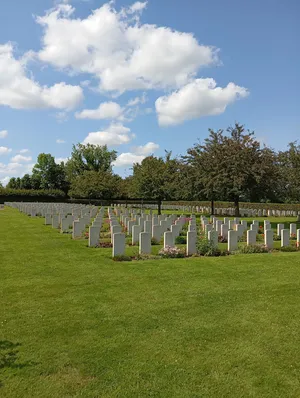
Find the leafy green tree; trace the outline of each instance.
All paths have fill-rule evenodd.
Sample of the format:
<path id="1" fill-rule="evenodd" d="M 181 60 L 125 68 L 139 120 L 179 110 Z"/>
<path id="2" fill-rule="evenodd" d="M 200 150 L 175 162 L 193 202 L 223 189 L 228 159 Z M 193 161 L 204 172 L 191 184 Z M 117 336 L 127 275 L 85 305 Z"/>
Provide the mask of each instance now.
<path id="1" fill-rule="evenodd" d="M 120 197 L 121 193 L 120 190 L 121 186 L 122 178 L 109 172 L 101 172 L 85 170 L 83 173 L 73 178 L 69 195 L 76 198 L 86 198 L 111 199 Z"/>
<path id="2" fill-rule="evenodd" d="M 21 179 L 21 187 L 19 188 L 24 189 L 30 189 L 32 188 L 31 179 L 30 175 L 29 174 L 25 174 Z"/>
<path id="3" fill-rule="evenodd" d="M 171 159 L 171 152 L 166 152 L 165 158 L 152 156 L 147 157 L 139 164 L 133 164 L 133 179 L 132 181 L 135 197 L 146 199 L 153 199 L 158 201 L 158 213 L 161 214 L 161 204 L 163 200 L 172 200 L 175 196 L 176 189 L 177 189 L 174 178 L 179 169 L 179 163 L 177 159 Z"/>
<path id="4" fill-rule="evenodd" d="M 16 179 L 17 178 L 14 177 L 10 178 L 9 182 L 8 182 L 6 187 L 10 189 L 17 189 L 17 184 Z"/>
<path id="5" fill-rule="evenodd" d="M 236 123 L 234 127 L 229 127 L 224 135 L 223 129 L 216 132 L 209 130 L 209 137 L 205 140 L 203 145 L 197 144 L 192 148 L 188 150 L 187 161 L 196 168 L 195 173 L 198 177 L 199 185 L 201 190 L 206 196 L 210 200 L 220 199 L 233 201 L 235 209 L 235 214 L 239 216 L 239 203 L 241 199 L 246 200 L 259 195 L 264 197 L 271 186 L 272 179 L 276 173 L 275 160 L 273 153 L 269 148 L 261 148 L 259 142 L 254 138 L 254 133 L 247 130 L 241 125 Z"/>
<path id="6" fill-rule="evenodd" d="M 290 202 L 300 202 L 300 146 L 296 141 L 288 144 L 288 150 L 279 152 L 278 155 L 278 165 L 280 170 L 281 184 L 281 197 L 283 201 Z"/>
<path id="7" fill-rule="evenodd" d="M 112 163 L 116 160 L 117 156 L 117 152 L 113 150 L 114 151 L 109 151 L 106 145 L 102 146 L 89 144 L 78 144 L 73 146 L 71 157 L 66 164 L 66 169 L 69 182 L 75 177 L 82 174 L 86 171 L 107 172 L 112 172 Z"/>
<path id="8" fill-rule="evenodd" d="M 65 182 L 65 172 L 63 163 L 59 165 L 55 162 L 55 158 L 50 154 L 42 153 L 38 155 L 37 162 L 33 169 L 32 175 L 33 185 L 39 185 L 39 189 L 61 189 Z"/>

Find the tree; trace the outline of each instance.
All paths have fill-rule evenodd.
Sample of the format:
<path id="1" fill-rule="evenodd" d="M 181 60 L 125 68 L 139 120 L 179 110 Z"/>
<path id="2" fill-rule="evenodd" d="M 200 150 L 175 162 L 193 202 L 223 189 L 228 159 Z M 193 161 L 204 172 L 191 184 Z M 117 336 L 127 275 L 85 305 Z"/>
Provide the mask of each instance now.
<path id="1" fill-rule="evenodd" d="M 86 171 L 107 172 L 112 172 L 112 163 L 116 160 L 117 156 L 117 152 L 113 150 L 114 151 L 109 151 L 106 145 L 102 146 L 89 144 L 77 144 L 77 146 L 73 145 L 71 157 L 66 163 L 66 167 L 68 179 L 70 182 L 75 177 L 82 174 Z"/>
<path id="2" fill-rule="evenodd" d="M 90 171 L 86 170 L 81 174 L 74 178 L 73 178 L 69 195 L 73 197 L 88 198 L 108 199 L 117 198 L 120 196 L 120 190 L 122 178 L 109 172 L 104 172 Z"/>
<path id="3" fill-rule="evenodd" d="M 38 155 L 37 162 L 33 168 L 32 177 L 33 185 L 38 186 L 39 189 L 62 189 L 65 185 L 65 172 L 63 163 L 59 165 L 55 162 L 55 158 L 50 154 L 42 153 Z"/>
<path id="4" fill-rule="evenodd" d="M 236 123 L 234 127 L 230 127 L 225 131 L 229 134 L 225 135 L 223 129 L 216 132 L 209 130 L 209 137 L 205 140 L 203 145 L 198 144 L 191 148 L 188 152 L 187 160 L 198 170 L 195 171 L 199 178 L 199 185 L 202 186 L 201 190 L 213 201 L 216 197 L 227 200 L 233 201 L 235 209 L 236 216 L 239 216 L 239 201 L 248 199 L 258 194 L 263 197 L 270 187 L 270 183 L 276 172 L 276 168 L 272 150 L 266 147 L 262 149 L 259 142 L 254 137 L 254 133 L 247 130 L 243 126 Z"/>
<path id="5" fill-rule="evenodd" d="M 281 184 L 281 188 L 282 198 L 284 201 L 295 202 L 300 202 L 300 146 L 296 141 L 288 144 L 288 151 L 282 151 L 278 153 L 278 164 L 280 172 Z"/>
<path id="6" fill-rule="evenodd" d="M 133 167 L 133 182 L 132 182 L 135 195 L 137 197 L 145 199 L 153 199 L 158 201 L 158 213 L 161 214 L 161 204 L 163 200 L 168 200 L 173 199 L 176 188 L 174 181 L 174 177 L 178 171 L 178 163 L 177 159 L 171 159 L 171 152 L 166 152 L 166 158 L 150 156 L 146 157 L 140 164 L 134 164 Z"/>
<path id="7" fill-rule="evenodd" d="M 21 189 L 31 189 L 32 187 L 31 182 L 31 178 L 29 174 L 25 174 L 21 179 Z"/>
<path id="8" fill-rule="evenodd" d="M 209 137 L 204 140 L 204 144 L 197 143 L 191 148 L 187 149 L 187 155 L 182 158 L 190 166 L 191 178 L 194 183 L 195 196 L 199 200 L 203 199 L 203 195 L 207 199 L 211 201 L 211 211 L 214 215 L 214 201 L 220 197 L 218 191 L 217 182 L 219 170 L 219 163 L 222 156 L 222 152 L 223 130 L 219 130 L 216 132 L 209 128 Z"/>
<path id="9" fill-rule="evenodd" d="M 17 189 L 17 184 L 16 179 L 17 178 L 14 177 L 10 178 L 10 179 L 6 187 L 10 189 Z"/>

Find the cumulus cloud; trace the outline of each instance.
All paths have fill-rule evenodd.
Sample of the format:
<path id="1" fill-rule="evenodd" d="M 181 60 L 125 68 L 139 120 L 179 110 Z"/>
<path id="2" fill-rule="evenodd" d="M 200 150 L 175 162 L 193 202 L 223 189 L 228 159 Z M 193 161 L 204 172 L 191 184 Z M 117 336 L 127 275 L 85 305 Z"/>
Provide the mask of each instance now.
<path id="1" fill-rule="evenodd" d="M 3 138 L 7 137 L 8 133 L 8 131 L 7 130 L 4 130 L 0 131 L 0 138 Z"/>
<path id="2" fill-rule="evenodd" d="M 138 146 L 133 148 L 133 152 L 136 154 L 141 155 L 145 155 L 145 156 L 153 153 L 157 150 L 159 149 L 159 145 L 152 142 L 148 142 L 148 143 L 142 146 Z"/>
<path id="3" fill-rule="evenodd" d="M 141 163 L 143 159 L 147 156 L 153 153 L 158 149 L 159 149 L 159 145 L 152 142 L 148 142 L 148 143 L 142 146 L 138 146 L 133 148 L 133 152 L 122 153 L 119 155 L 114 163 L 114 166 L 117 167 L 131 166 L 135 163 Z"/>
<path id="4" fill-rule="evenodd" d="M 141 163 L 145 156 L 141 155 L 133 154 L 135 153 L 131 153 L 127 152 L 129 153 L 123 153 L 118 156 L 116 160 L 113 164 L 115 167 L 119 167 L 130 166 L 134 164 L 135 163 Z"/>
<path id="5" fill-rule="evenodd" d="M 58 144 L 62 144 L 66 143 L 66 141 L 61 139 L 57 139 L 56 142 Z"/>
<path id="6" fill-rule="evenodd" d="M 0 146 L 0 155 L 4 155 L 9 153 L 13 150 L 9 148 L 4 146 Z"/>
<path id="7" fill-rule="evenodd" d="M 232 103 L 236 100 L 247 96 L 249 92 L 245 88 L 238 86 L 233 83 L 229 83 L 225 88 L 217 87 L 214 79 L 208 78 L 206 79 L 197 79 L 189 83 L 180 89 L 167 96 L 159 97 L 156 101 L 155 105 L 158 118 L 159 124 L 163 126 L 179 124 L 187 120 L 203 117 L 204 116 L 215 115 L 223 113 L 228 105 Z"/>
<path id="8" fill-rule="evenodd" d="M 147 100 L 147 97 L 145 91 L 142 96 L 138 96 L 128 101 L 127 105 L 128 107 L 135 106 L 140 104 L 144 104 Z"/>
<path id="9" fill-rule="evenodd" d="M 105 102 L 100 104 L 100 106 L 96 109 L 86 109 L 82 111 L 75 114 L 76 118 L 79 119 L 99 119 L 97 120 L 106 119 L 114 119 L 119 118 L 122 116 L 123 110 L 118 103 L 114 102 Z"/>
<path id="10" fill-rule="evenodd" d="M 11 158 L 11 161 L 15 163 L 28 162 L 32 161 L 32 157 L 30 156 L 24 156 L 20 154 L 18 154 Z"/>
<path id="11" fill-rule="evenodd" d="M 210 46 L 200 45 L 193 34 L 176 31 L 166 27 L 140 23 L 138 19 L 140 13 L 146 6 L 146 2 L 136 2 L 125 11 L 116 12 L 112 1 L 93 11 L 87 18 L 80 19 L 73 16 L 75 9 L 69 4 L 62 4 L 49 11 L 43 16 L 38 17 L 37 21 L 43 28 L 42 48 L 38 55 L 39 59 L 56 67 L 79 73 L 88 73 L 99 80 L 99 88 L 104 91 L 111 91 L 121 93 L 127 90 L 177 88 L 189 82 L 196 74 L 201 67 L 209 66 L 215 64 L 218 59 L 216 49 Z"/>
<path id="12" fill-rule="evenodd" d="M 5 182 L 5 185 L 7 183 L 10 177 L 21 177 L 25 174 L 27 173 L 31 173 L 34 164 L 26 164 L 15 162 L 9 162 L 8 164 L 0 163 L 0 179 Z"/>
<path id="13" fill-rule="evenodd" d="M 9 43 L 0 46 L 0 106 L 2 105 L 17 109 L 25 109 L 36 108 L 40 109 L 47 108 L 65 109 L 70 110 L 77 106 L 81 101 L 83 97 L 82 87 L 69 85 L 63 82 L 58 83 L 51 86 L 42 86 L 31 78 L 26 75 L 26 68 L 27 56 L 20 59 L 15 59 L 13 52 L 13 46 Z"/>
<path id="14" fill-rule="evenodd" d="M 109 126 L 106 130 L 102 131 L 94 132 L 90 132 L 83 142 L 85 144 L 89 143 L 96 145 L 103 145 L 114 146 L 129 143 L 135 136 L 132 134 L 130 134 L 130 128 L 126 127 L 119 123 L 114 123 Z"/>

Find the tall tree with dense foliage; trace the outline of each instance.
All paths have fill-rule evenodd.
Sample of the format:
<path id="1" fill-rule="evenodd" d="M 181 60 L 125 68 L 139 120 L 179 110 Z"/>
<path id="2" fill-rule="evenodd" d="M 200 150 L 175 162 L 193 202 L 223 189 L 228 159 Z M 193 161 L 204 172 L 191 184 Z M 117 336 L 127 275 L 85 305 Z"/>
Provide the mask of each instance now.
<path id="1" fill-rule="evenodd" d="M 63 163 L 59 164 L 55 163 L 55 158 L 50 154 L 42 153 L 38 155 L 37 162 L 33 168 L 32 175 L 32 179 L 34 184 L 40 189 L 62 189 L 64 190 L 66 183 L 65 171 Z"/>
<path id="2" fill-rule="evenodd" d="M 300 202 L 300 146 L 297 142 L 293 142 L 288 145 L 288 150 L 279 152 L 278 157 L 278 164 L 280 169 L 280 173 L 282 184 L 281 190 L 282 194 L 283 200 L 287 202 Z"/>
<path id="3" fill-rule="evenodd" d="M 73 145 L 73 147 L 70 159 L 67 161 L 66 166 L 67 175 L 70 182 L 74 177 L 82 174 L 86 171 L 105 172 L 112 172 L 112 163 L 116 160 L 117 156 L 117 152 L 113 150 L 109 151 L 106 145 L 102 146 L 89 144 L 76 144 L 78 145 Z"/>
<path id="4" fill-rule="evenodd" d="M 176 186 L 174 183 L 174 178 L 178 170 L 178 163 L 177 159 L 171 159 L 171 152 L 167 152 L 165 158 L 161 157 L 149 156 L 144 159 L 140 164 L 133 164 L 133 185 L 136 197 L 147 199 L 153 199 L 158 201 L 158 212 L 161 213 L 161 202 L 164 200 L 170 200 L 175 196 Z"/>
<path id="5" fill-rule="evenodd" d="M 112 174 L 111 172 L 104 172 L 90 171 L 86 170 L 81 174 L 73 178 L 69 195 L 75 198 L 107 199 L 111 199 L 120 197 L 121 191 L 121 187 L 122 179 L 120 176 Z"/>

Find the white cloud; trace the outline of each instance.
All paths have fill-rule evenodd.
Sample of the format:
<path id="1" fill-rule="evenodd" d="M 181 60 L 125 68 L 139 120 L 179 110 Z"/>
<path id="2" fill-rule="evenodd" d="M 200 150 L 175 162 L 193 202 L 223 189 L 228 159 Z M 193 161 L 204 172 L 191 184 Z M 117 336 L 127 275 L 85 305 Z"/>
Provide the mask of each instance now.
<path id="1" fill-rule="evenodd" d="M 232 103 L 239 98 L 247 97 L 248 93 L 247 89 L 236 85 L 234 83 L 230 83 L 224 88 L 220 87 L 216 87 L 216 82 L 212 79 L 208 78 L 206 79 L 197 79 L 189 83 L 180 89 L 167 96 L 159 97 L 155 103 L 159 124 L 163 126 L 180 124 L 186 120 L 198 118 L 204 116 L 215 115 L 223 113 L 228 105 Z"/>
<path id="2" fill-rule="evenodd" d="M 110 2 L 95 10 L 84 19 L 73 17 L 75 10 L 71 5 L 60 5 L 49 11 L 43 16 L 37 18 L 37 22 L 44 28 L 44 34 L 42 40 L 43 45 L 41 50 L 38 54 L 39 59 L 56 67 L 77 73 L 88 73 L 99 80 L 99 88 L 104 91 L 111 91 L 121 93 L 127 90 L 167 88 L 177 88 L 189 82 L 196 74 L 201 67 L 210 66 L 217 62 L 217 50 L 210 46 L 200 45 L 193 34 L 173 30 L 167 27 L 161 27 L 149 24 L 143 24 L 139 22 L 139 13 L 146 7 L 146 2 L 137 2 L 125 10 L 118 12 L 113 8 L 113 2 Z"/>
<path id="3" fill-rule="evenodd" d="M 31 78 L 26 76 L 26 63 L 30 57 L 25 55 L 22 59 L 15 59 L 13 52 L 13 46 L 9 43 L 0 46 L 0 106 L 2 105 L 17 109 L 25 109 L 36 108 L 41 109 L 45 108 L 72 109 L 80 103 L 83 97 L 82 87 L 69 85 L 63 82 L 54 85 L 50 87 L 46 86 L 42 86 Z"/>
<path id="4" fill-rule="evenodd" d="M 83 143 L 86 144 L 88 143 L 96 145 L 104 145 L 113 146 L 125 144 L 131 141 L 135 137 L 134 134 L 130 134 L 130 128 L 126 127 L 119 123 L 115 124 L 112 124 L 104 131 L 93 132 L 89 133 L 87 137 L 84 139 Z"/>
<path id="5" fill-rule="evenodd" d="M 12 177 L 21 177 L 25 174 L 27 173 L 31 173 L 34 164 L 24 164 L 16 162 L 11 162 L 7 164 L 0 163 L 0 177 L 3 175 L 5 179 Z"/>
<path id="6" fill-rule="evenodd" d="M 134 147 L 133 150 L 134 153 L 138 155 L 148 155 L 153 153 L 157 150 L 159 149 L 159 145 L 152 142 L 149 142 L 143 146 Z"/>
<path id="7" fill-rule="evenodd" d="M 132 99 L 128 101 L 127 106 L 129 107 L 139 105 L 139 104 L 143 104 L 147 101 L 147 97 L 145 91 L 142 96 L 139 96 Z"/>
<path id="8" fill-rule="evenodd" d="M 11 161 L 15 163 L 27 162 L 32 161 L 32 157 L 30 156 L 27 157 L 20 154 L 18 154 L 11 158 Z"/>
<path id="9" fill-rule="evenodd" d="M 10 177 L 8 176 L 5 177 L 0 179 L 0 180 L 4 187 L 5 186 L 8 184 L 8 183 L 10 179 Z"/>
<path id="10" fill-rule="evenodd" d="M 8 154 L 8 153 L 12 151 L 13 150 L 7 147 L 1 146 L 0 147 L 0 155 Z"/>
<path id="11" fill-rule="evenodd" d="M 8 133 L 8 131 L 7 130 L 4 130 L 0 131 L 0 138 L 3 138 L 7 137 Z"/>
<path id="12" fill-rule="evenodd" d="M 135 163 L 141 163 L 145 156 L 132 153 L 123 153 L 119 155 L 116 160 L 113 164 L 116 167 L 121 167 L 133 165 Z"/>
<path id="13" fill-rule="evenodd" d="M 27 149 L 23 149 L 18 152 L 21 154 L 27 153 L 30 151 Z"/>
<path id="14" fill-rule="evenodd" d="M 123 110 L 118 103 L 114 102 L 105 102 L 100 104 L 100 106 L 96 109 L 86 109 L 82 111 L 75 114 L 76 119 L 113 119 L 119 118 L 122 116 Z"/>
<path id="15" fill-rule="evenodd" d="M 56 142 L 58 144 L 62 144 L 66 143 L 66 141 L 61 139 L 57 139 Z"/>
<path id="16" fill-rule="evenodd" d="M 148 2 L 143 2 L 137 1 L 129 7 L 126 11 L 128 13 L 132 13 L 139 12 L 143 11 L 146 7 Z"/>

